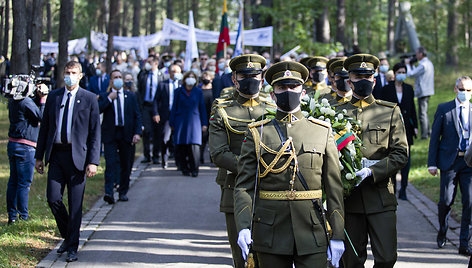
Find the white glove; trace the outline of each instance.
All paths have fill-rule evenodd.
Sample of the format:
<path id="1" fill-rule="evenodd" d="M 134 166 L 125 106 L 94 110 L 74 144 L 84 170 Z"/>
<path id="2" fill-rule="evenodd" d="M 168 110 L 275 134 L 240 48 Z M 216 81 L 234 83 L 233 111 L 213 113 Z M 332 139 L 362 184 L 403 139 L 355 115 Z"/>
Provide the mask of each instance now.
<path id="1" fill-rule="evenodd" d="M 331 259 L 331 262 L 332 266 L 337 267 L 335 268 L 339 267 L 339 262 L 342 256 L 345 249 L 344 246 L 344 242 L 340 240 L 332 240 L 330 241 L 331 251 L 328 245 L 328 252 L 327 250 L 328 258 L 329 259 Z"/>
<path id="2" fill-rule="evenodd" d="M 252 242 L 251 235 L 251 233 L 249 229 L 242 229 L 239 233 L 237 243 L 238 245 L 241 249 L 244 261 L 245 260 L 246 260 L 249 253 L 249 246 Z"/>
<path id="3" fill-rule="evenodd" d="M 364 179 L 365 180 L 368 177 L 372 175 L 372 170 L 369 168 L 361 168 L 363 169 L 359 170 L 355 173 L 356 177 L 361 177 L 361 179 L 356 185 L 356 187 L 360 185 Z"/>

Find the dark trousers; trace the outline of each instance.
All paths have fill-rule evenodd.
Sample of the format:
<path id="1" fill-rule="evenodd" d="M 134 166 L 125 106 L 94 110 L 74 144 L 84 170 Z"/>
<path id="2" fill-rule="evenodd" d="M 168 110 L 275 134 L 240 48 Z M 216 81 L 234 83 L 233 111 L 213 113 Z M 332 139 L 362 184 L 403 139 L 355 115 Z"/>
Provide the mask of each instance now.
<path id="1" fill-rule="evenodd" d="M 158 124 L 154 122 L 152 118 L 153 116 L 153 109 L 152 105 L 144 104 L 142 108 L 143 115 L 142 120 L 144 128 L 143 131 L 143 153 L 145 158 L 149 159 L 158 160 L 159 158 L 160 148 L 161 142 L 159 139 Z M 151 139 L 153 144 L 152 153 L 151 157 L 151 151 L 150 147 L 151 143 Z"/>
<path id="2" fill-rule="evenodd" d="M 7 146 L 7 150 L 10 166 L 10 175 L 7 188 L 7 204 L 8 220 L 16 220 L 19 213 L 20 218 L 24 220 L 28 219 L 29 216 L 28 211 L 29 192 L 33 177 L 35 161 L 34 156 L 35 152 L 35 148 L 31 146 L 15 142 L 9 142 Z"/>
<path id="3" fill-rule="evenodd" d="M 84 171 L 80 171 L 73 165 L 72 153 L 71 149 L 67 150 L 53 149 L 50 158 L 49 165 L 47 189 L 47 197 L 48 203 L 54 216 L 61 235 L 65 240 L 66 245 L 68 245 L 68 249 L 77 250 L 79 243 L 80 228 L 82 217 L 82 205 L 84 192 L 86 181 Z M 66 185 L 68 189 L 68 197 L 69 213 L 62 200 L 65 187 Z"/>
<path id="4" fill-rule="evenodd" d="M 427 112 L 428 112 L 428 108 L 429 100 L 430 96 L 426 96 L 424 97 L 419 97 L 418 100 L 418 113 L 420 124 L 421 134 L 421 138 L 425 139 L 429 137 L 431 132 L 430 127 L 429 120 Z"/>
<path id="5" fill-rule="evenodd" d="M 123 128 L 116 127 L 115 137 L 113 141 L 104 143 L 104 149 L 106 165 L 105 172 L 105 194 L 112 196 L 113 192 L 114 183 L 118 177 L 119 179 L 119 187 L 118 191 L 120 195 L 126 195 L 129 189 L 130 175 L 134 156 L 133 151 L 133 145 L 123 139 Z"/>
<path id="6" fill-rule="evenodd" d="M 367 246 L 369 237 L 374 258 L 374 267 L 393 267 L 397 259 L 397 243 L 396 220 L 396 211 L 387 211 L 385 212 L 371 214 L 345 213 L 345 228 L 356 251 L 358 256 L 357 257 L 348 239 L 345 239 L 345 251 L 342 258 L 342 261 L 345 268 L 358 268 L 363 267 L 367 257 Z"/>
<path id="7" fill-rule="evenodd" d="M 299 256 L 300 255 L 282 255 L 266 253 L 257 252 L 257 256 L 258 262 L 260 268 L 292 268 L 294 263 L 296 268 L 306 268 L 323 267 L 327 267 L 327 252 L 321 253 L 311 254 Z"/>
<path id="8" fill-rule="evenodd" d="M 401 170 L 400 175 L 401 173 L 401 178 L 400 191 L 406 191 L 406 189 L 408 185 L 409 172 L 411 164 L 411 154 L 409 153 L 408 157 L 408 161 L 406 165 Z M 394 191 L 396 192 L 397 187 L 396 186 L 396 175 L 395 175 L 391 177 L 391 178 L 394 185 Z M 409 151 L 410 153 L 411 146 L 409 146 Z"/>
<path id="9" fill-rule="evenodd" d="M 166 164 L 169 156 L 169 152 L 172 148 L 173 144 L 171 136 L 172 136 L 172 132 L 170 127 L 168 121 L 164 121 L 166 122 L 159 122 L 157 130 L 158 132 L 158 139 L 161 143 L 160 147 L 161 151 L 162 166 Z"/>
<path id="10" fill-rule="evenodd" d="M 195 144 L 180 144 L 176 145 L 176 158 L 179 158 L 179 163 L 182 173 L 195 173 L 195 171 L 198 175 L 199 166 L 200 146 L 201 145 Z"/>
<path id="11" fill-rule="evenodd" d="M 244 268 L 245 262 L 242 256 L 242 253 L 240 248 L 237 243 L 238 235 L 238 234 L 235 222 L 234 213 L 225 213 L 226 224 L 227 228 L 227 233 L 232 253 L 234 267 L 237 268 Z"/>
<path id="12" fill-rule="evenodd" d="M 209 138 L 209 130 L 202 132 L 202 144 L 200 150 L 200 159 L 201 163 L 204 163 L 204 158 L 206 146 L 208 142 Z"/>
<path id="13" fill-rule="evenodd" d="M 440 198 L 438 204 L 438 217 L 441 232 L 446 233 L 448 228 L 448 219 L 450 215 L 451 207 L 454 201 L 457 191 L 457 185 L 459 184 L 461 192 L 462 202 L 462 212 L 460 238 L 460 246 L 463 247 L 468 246 L 470 238 L 470 233 L 469 229 L 471 225 L 471 212 L 472 206 L 471 201 L 472 185 L 471 181 L 472 177 L 472 168 L 468 167 L 465 162 L 463 157 L 457 157 L 455 160 L 451 169 L 445 171 L 441 170 L 440 175 Z"/>

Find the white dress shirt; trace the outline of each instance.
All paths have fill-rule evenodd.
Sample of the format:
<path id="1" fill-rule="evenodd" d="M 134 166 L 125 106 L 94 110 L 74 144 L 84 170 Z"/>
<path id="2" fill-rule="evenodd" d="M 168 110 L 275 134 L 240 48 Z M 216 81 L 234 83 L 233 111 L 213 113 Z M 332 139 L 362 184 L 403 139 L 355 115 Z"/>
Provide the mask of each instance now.
<path id="1" fill-rule="evenodd" d="M 148 75 L 146 87 L 146 93 L 144 97 L 144 101 L 149 102 L 153 102 L 157 89 L 158 84 L 159 72 L 160 71 L 156 70 L 154 71 L 150 71 Z M 149 99 L 149 89 L 152 93 L 152 99 Z M 151 81 L 151 75 L 152 77 L 152 88 L 150 89 Z"/>
<path id="2" fill-rule="evenodd" d="M 456 97 L 455 101 L 456 105 L 456 111 L 458 119 L 461 123 L 460 122 L 460 127 L 463 132 L 465 138 L 468 139 L 469 137 L 469 116 L 470 102 L 468 101 L 461 103 Z M 458 116 L 461 114 L 461 108 L 462 110 L 462 119 Z M 462 125 L 462 121 L 463 123 L 465 125 Z"/>
<path id="3" fill-rule="evenodd" d="M 125 123 L 124 118 L 124 98 L 125 98 L 123 90 L 120 90 L 118 91 L 113 88 L 112 87 L 112 92 L 116 92 L 119 97 L 120 101 L 120 104 L 119 104 L 121 107 L 122 115 L 123 127 Z M 118 114 L 118 108 L 117 106 L 118 102 L 118 98 L 111 100 L 109 97 L 108 99 L 111 103 L 112 101 L 112 103 L 114 107 L 115 117 L 115 126 L 117 126 L 119 125 Z"/>
<path id="4" fill-rule="evenodd" d="M 173 80 L 169 78 L 169 110 L 171 110 L 173 105 L 174 93 L 175 91 L 178 87 L 178 80 Z"/>
<path id="5" fill-rule="evenodd" d="M 71 91 L 67 90 L 67 88 L 65 88 L 64 94 L 61 102 L 59 115 L 59 119 L 56 131 L 55 143 L 62 143 L 61 140 L 61 132 L 65 105 L 68 97 L 68 94 L 70 91 L 71 95 L 69 102 L 68 114 L 67 123 L 67 139 L 68 143 L 71 143 L 71 132 L 72 118 L 75 100 L 79 87 L 77 87 L 77 88 Z M 80 102 L 80 99 L 76 101 Z"/>

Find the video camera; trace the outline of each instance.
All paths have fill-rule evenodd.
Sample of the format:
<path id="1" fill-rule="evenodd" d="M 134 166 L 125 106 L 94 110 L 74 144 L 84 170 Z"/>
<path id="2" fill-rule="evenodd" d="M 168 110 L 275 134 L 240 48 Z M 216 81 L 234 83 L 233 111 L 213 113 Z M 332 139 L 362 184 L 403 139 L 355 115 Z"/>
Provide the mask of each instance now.
<path id="1" fill-rule="evenodd" d="M 401 56 L 400 57 L 402 63 L 405 64 L 405 59 L 409 58 L 410 60 L 410 64 L 413 64 L 417 62 L 418 60 L 415 53 L 411 53 L 413 54 L 405 54 Z"/>
<path id="2" fill-rule="evenodd" d="M 37 74 L 44 68 L 37 65 L 31 65 L 31 71 L 29 75 L 22 74 L 16 75 L 11 75 L 4 79 L 2 89 L 2 95 L 7 98 L 11 98 L 15 100 L 21 100 L 29 96 L 33 97 L 38 92 L 43 95 L 47 95 L 51 89 L 51 79 L 48 77 L 41 77 Z"/>

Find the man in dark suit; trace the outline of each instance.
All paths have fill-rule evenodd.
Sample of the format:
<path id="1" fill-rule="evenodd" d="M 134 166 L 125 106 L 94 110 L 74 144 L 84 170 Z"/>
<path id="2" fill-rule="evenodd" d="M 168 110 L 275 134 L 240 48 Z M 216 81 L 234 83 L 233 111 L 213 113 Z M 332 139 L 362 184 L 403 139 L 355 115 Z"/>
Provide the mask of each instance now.
<path id="1" fill-rule="evenodd" d="M 383 87 L 387 85 L 388 83 L 386 76 L 386 74 L 389 70 L 390 66 L 387 58 L 385 52 L 384 54 L 383 52 L 379 54 L 380 66 L 379 64 L 378 74 L 375 78 L 376 82 L 373 91 L 372 95 L 377 99 L 381 99 L 383 88 Z"/>
<path id="2" fill-rule="evenodd" d="M 428 162 L 428 170 L 430 174 L 434 176 L 438 173 L 437 169 L 440 168 L 440 198 L 438 204 L 438 214 L 440 229 L 437 236 L 437 243 L 439 248 L 445 247 L 446 239 L 446 234 L 448 227 L 448 220 L 457 190 L 457 185 L 460 185 L 462 200 L 462 212 L 459 253 L 468 256 L 472 255 L 472 250 L 469 246 L 470 235 L 471 211 L 471 199 L 472 195 L 471 190 L 472 168 L 468 167 L 464 160 L 464 155 L 469 143 L 470 131 L 472 128 L 471 120 L 472 112 L 470 105 L 470 101 L 472 89 L 472 80 L 468 77 L 460 77 L 456 82 L 454 90 L 457 96 L 454 100 L 445 103 L 439 104 L 434 119 L 429 147 Z"/>
<path id="3" fill-rule="evenodd" d="M 152 160 L 154 164 L 158 164 L 159 162 L 160 145 L 158 137 L 157 123 L 153 119 L 153 110 L 154 102 L 161 77 L 158 67 L 159 59 L 156 55 L 150 55 L 145 64 L 145 68 L 138 75 L 138 98 L 142 113 L 142 122 L 144 127 L 143 134 L 143 149 L 144 159 L 141 163 L 147 163 L 151 162 L 151 148 L 150 150 L 151 138 L 153 143 L 152 156 Z"/>
<path id="4" fill-rule="evenodd" d="M 102 140 L 104 144 L 104 150 L 106 163 L 105 176 L 105 193 L 104 200 L 110 204 L 114 204 L 113 190 L 114 182 L 119 175 L 119 201 L 128 201 L 127 193 L 129 188 L 130 177 L 134 155 L 133 150 L 133 145 L 139 142 L 142 131 L 141 115 L 136 96 L 133 92 L 124 90 L 122 75 L 119 70 L 113 70 L 110 75 L 111 90 L 100 95 L 99 100 L 99 104 L 100 112 L 103 113 L 102 132 Z"/>
<path id="5" fill-rule="evenodd" d="M 101 62 L 98 66 L 99 67 L 96 71 L 96 75 L 91 77 L 88 86 L 87 90 L 94 93 L 98 95 L 106 91 L 109 85 L 109 77 L 106 73 L 106 66 L 105 62 Z"/>
<path id="6" fill-rule="evenodd" d="M 82 204 L 86 179 L 95 175 L 99 164 L 100 150 L 100 124 L 98 103 L 95 95 L 78 86 L 80 80 L 83 76 L 80 63 L 73 61 L 66 63 L 64 71 L 65 88 L 61 88 L 53 91 L 49 94 L 46 102 L 40 129 L 35 156 L 36 161 L 35 168 L 42 175 L 44 171 L 44 165 L 49 163 L 47 190 L 47 200 L 55 219 L 61 235 L 65 239 L 57 253 L 69 252 L 66 259 L 69 263 L 77 260 L 77 250 L 79 243 L 80 228 L 82 216 Z M 67 184 L 68 194 L 69 214 L 62 201 L 64 189 Z"/>
<path id="7" fill-rule="evenodd" d="M 175 90 L 180 86 L 180 81 L 182 78 L 181 68 L 177 65 L 171 65 L 168 70 L 169 72 L 169 79 L 162 81 L 159 85 L 156 97 L 154 100 L 153 117 L 153 121 L 158 124 L 157 134 L 158 140 L 161 144 L 161 163 L 163 168 L 167 168 L 168 149 L 172 145 L 171 136 L 171 131 L 168 120 L 173 103 Z"/>
<path id="8" fill-rule="evenodd" d="M 233 87 L 235 85 L 234 84 L 231 78 L 233 74 L 229 73 L 225 73 L 225 67 L 229 68 L 226 64 L 226 63 L 225 59 L 221 58 L 218 61 L 218 70 L 216 73 L 212 83 L 213 96 L 215 99 L 220 97 L 220 96 L 222 89 L 229 87 Z"/>

